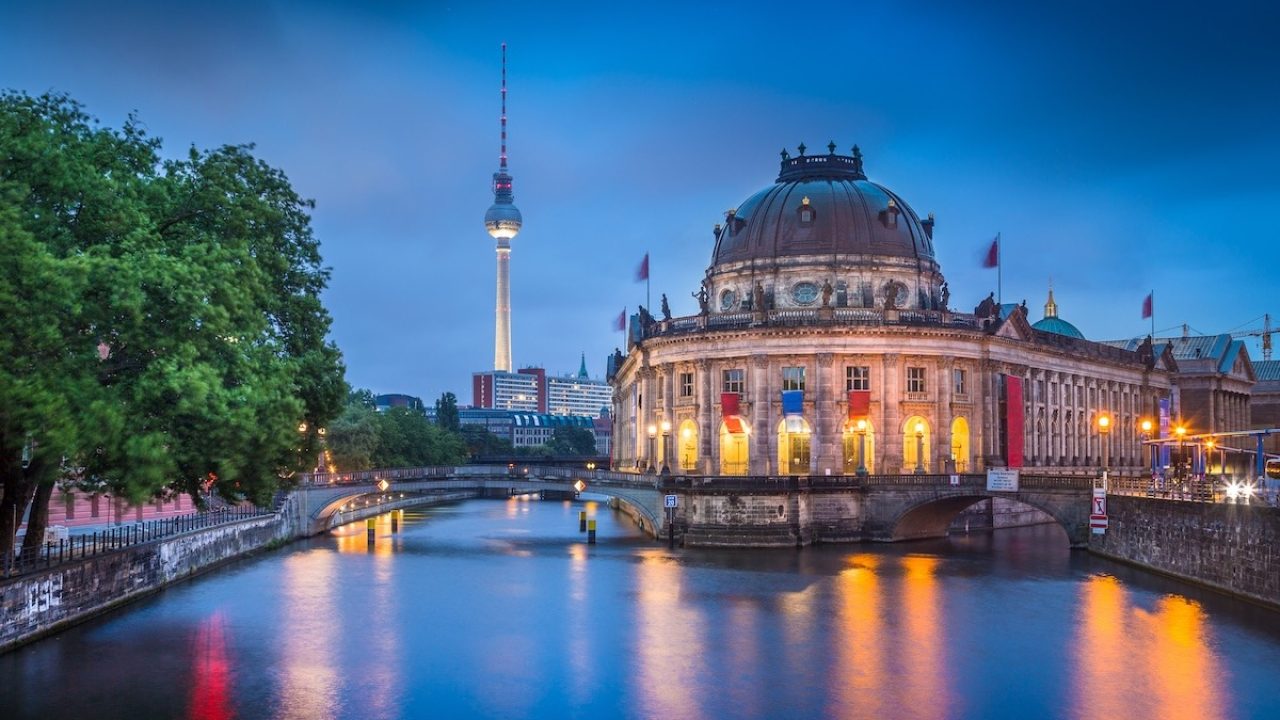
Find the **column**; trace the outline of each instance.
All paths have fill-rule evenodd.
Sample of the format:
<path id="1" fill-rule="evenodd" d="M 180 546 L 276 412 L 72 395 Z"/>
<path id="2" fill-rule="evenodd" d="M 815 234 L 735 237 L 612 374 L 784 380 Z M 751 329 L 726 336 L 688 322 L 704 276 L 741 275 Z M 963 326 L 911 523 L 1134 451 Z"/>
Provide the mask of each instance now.
<path id="1" fill-rule="evenodd" d="M 718 474 L 719 470 L 719 441 L 719 427 L 718 416 L 713 413 L 714 406 L 718 398 L 713 392 L 712 366 L 709 360 L 703 358 L 696 362 L 697 374 L 696 393 L 698 425 L 698 466 L 704 475 Z"/>
<path id="2" fill-rule="evenodd" d="M 934 415 L 934 438 L 933 449 L 934 461 L 931 465 L 934 473 L 951 472 L 955 467 L 950 463 L 951 453 L 951 423 L 953 418 L 952 403 L 954 388 L 954 357 L 944 356 L 941 360 L 938 372 L 939 376 L 937 398 Z"/>
<path id="3" fill-rule="evenodd" d="M 773 436 L 771 405 L 771 383 L 769 358 L 764 355 L 754 355 L 751 359 L 750 368 L 752 392 L 752 412 L 749 462 L 750 466 L 749 473 L 755 475 L 768 475 L 775 474 L 776 459 L 772 450 L 777 440 Z"/>
<path id="4" fill-rule="evenodd" d="M 813 448 L 811 474 L 822 475 L 829 469 L 834 474 L 840 474 L 842 470 L 842 439 L 841 435 L 842 423 L 838 416 L 834 389 L 838 375 L 834 367 L 834 355 L 830 353 L 818 353 L 815 359 L 815 372 L 814 387 L 816 391 L 814 403 L 815 419 L 811 441 Z"/>
<path id="5" fill-rule="evenodd" d="M 903 436 L 901 431 L 900 404 L 899 400 L 905 393 L 902 377 L 902 357 L 896 353 L 885 353 L 882 360 L 881 377 L 881 414 L 880 423 L 875 429 L 877 434 L 875 448 L 879 456 L 874 464 L 879 474 L 895 474 L 901 472 L 903 460 Z"/>

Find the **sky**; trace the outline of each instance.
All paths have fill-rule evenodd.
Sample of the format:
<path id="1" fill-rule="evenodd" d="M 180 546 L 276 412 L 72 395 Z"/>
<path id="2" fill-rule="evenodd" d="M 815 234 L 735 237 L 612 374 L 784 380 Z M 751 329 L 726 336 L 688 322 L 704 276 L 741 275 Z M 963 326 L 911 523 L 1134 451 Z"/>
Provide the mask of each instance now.
<path id="1" fill-rule="evenodd" d="M 1271 212 L 1280 206 L 1280 54 L 1272 43 L 1280 10 L 1276 3 L 952 2 L 667 3 L 427 2 L 0 2 L 0 89 L 69 93 L 106 126 L 119 127 L 133 111 L 168 154 L 247 142 L 317 205 L 311 220 L 332 276 L 324 298 L 352 386 L 434 399 L 447 390 L 470 402 L 470 373 L 493 368 L 495 245 L 482 227 L 498 159 L 501 43 L 508 43 L 509 166 L 524 224 L 511 255 L 513 360 L 554 373 L 575 373 L 584 353 L 590 375 L 603 378 L 605 357 L 623 342 L 612 321 L 646 300 L 635 269 L 650 254 L 653 305 L 665 292 L 675 315 L 690 315 L 713 248 L 712 226 L 729 210 L 776 179 L 781 148 L 861 145 L 869 178 L 897 192 L 921 215 L 936 212 L 935 249 L 956 308 L 971 308 L 997 287 L 996 271 L 981 269 L 981 255 L 998 232 L 1003 242 L 1001 281 L 1004 302 L 1027 301 L 1032 321 L 1039 320 L 1051 280 L 1060 315 L 1095 340 L 1148 334 L 1141 302 L 1153 290 L 1157 335 L 1259 330 L 1267 312 L 1280 327 L 1280 243 Z M 1262 358 L 1257 336 L 1246 338 L 1252 358 Z"/>

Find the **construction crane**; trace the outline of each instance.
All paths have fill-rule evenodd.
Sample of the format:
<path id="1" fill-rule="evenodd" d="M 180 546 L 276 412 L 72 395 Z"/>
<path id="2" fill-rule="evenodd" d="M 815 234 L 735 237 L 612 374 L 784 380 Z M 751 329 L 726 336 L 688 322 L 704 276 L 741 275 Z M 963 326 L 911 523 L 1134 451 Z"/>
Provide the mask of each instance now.
<path id="1" fill-rule="evenodd" d="M 1261 337 L 1262 349 L 1262 359 L 1266 361 L 1271 360 L 1272 347 L 1271 336 L 1274 331 L 1271 325 L 1269 314 L 1264 314 L 1263 319 L 1263 325 L 1261 329 L 1234 331 L 1230 333 L 1233 337 Z"/>

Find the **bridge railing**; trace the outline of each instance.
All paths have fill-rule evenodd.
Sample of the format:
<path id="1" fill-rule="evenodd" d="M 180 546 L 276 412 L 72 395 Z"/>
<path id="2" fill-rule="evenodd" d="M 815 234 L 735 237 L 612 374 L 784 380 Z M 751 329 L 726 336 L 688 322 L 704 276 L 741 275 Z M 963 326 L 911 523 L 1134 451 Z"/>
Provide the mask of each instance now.
<path id="1" fill-rule="evenodd" d="M 589 483 L 597 483 L 649 488 L 657 486 L 658 476 L 569 466 L 511 465 L 472 465 L 382 469 L 340 473 L 310 473 L 302 475 L 300 482 L 303 487 L 323 487 L 339 485 L 362 485 L 375 484 L 385 479 L 390 483 L 406 481 L 459 478 L 505 478 L 513 480 L 530 479 L 582 479 Z"/>
<path id="2" fill-rule="evenodd" d="M 2 569 L 4 577 L 11 577 L 90 557 L 124 550 L 131 547 L 194 531 L 275 514 L 271 509 L 233 507 L 219 510 L 194 513 L 144 521 L 80 533 L 51 542 L 44 543 L 38 552 L 20 554 L 14 557 L 5 558 Z"/>

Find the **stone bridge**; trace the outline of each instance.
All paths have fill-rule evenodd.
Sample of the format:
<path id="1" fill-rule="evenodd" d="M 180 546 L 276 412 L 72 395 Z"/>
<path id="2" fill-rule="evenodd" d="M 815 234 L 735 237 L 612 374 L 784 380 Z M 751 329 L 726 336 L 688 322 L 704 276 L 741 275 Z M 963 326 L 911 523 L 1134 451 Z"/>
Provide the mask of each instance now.
<path id="1" fill-rule="evenodd" d="M 658 476 L 559 466 L 515 466 L 497 465 L 389 469 L 340 474 L 320 473 L 305 476 L 295 496 L 301 504 L 301 519 L 312 533 L 394 508 L 436 501 L 446 492 L 456 497 L 505 497 L 532 492 L 569 496 L 583 491 L 612 497 L 649 535 L 665 535 L 669 528 L 662 495 L 677 495 L 673 529 L 686 545 L 759 546 L 805 545 L 816 542 L 867 541 L 887 542 L 945 536 L 952 520 L 965 508 L 988 497 L 1012 500 L 1042 511 L 1062 526 L 1073 548 L 1088 544 L 1092 478 L 1021 475 L 1016 491 L 988 490 L 986 475 L 787 476 L 783 477 Z"/>
<path id="2" fill-rule="evenodd" d="M 582 491 L 612 497 L 650 533 L 656 533 L 662 519 L 662 500 L 656 477 L 562 466 L 490 466 L 476 465 L 373 470 L 354 473 L 319 473 L 303 475 L 301 486 L 294 493 L 313 535 L 334 526 L 398 507 L 437 501 L 441 494 L 469 493 L 473 497 L 503 497 L 531 493 L 572 496 Z"/>

